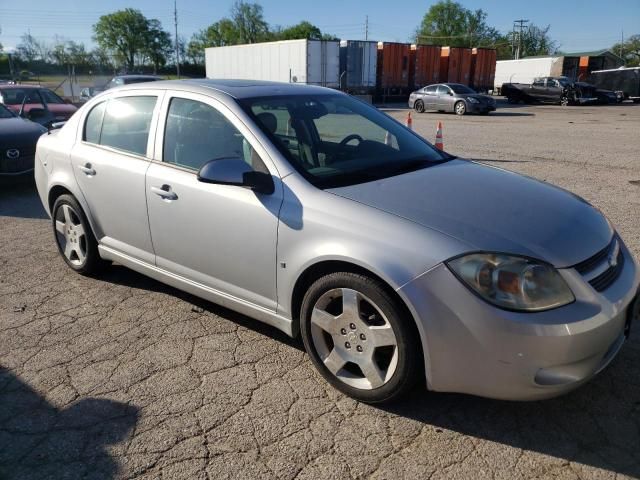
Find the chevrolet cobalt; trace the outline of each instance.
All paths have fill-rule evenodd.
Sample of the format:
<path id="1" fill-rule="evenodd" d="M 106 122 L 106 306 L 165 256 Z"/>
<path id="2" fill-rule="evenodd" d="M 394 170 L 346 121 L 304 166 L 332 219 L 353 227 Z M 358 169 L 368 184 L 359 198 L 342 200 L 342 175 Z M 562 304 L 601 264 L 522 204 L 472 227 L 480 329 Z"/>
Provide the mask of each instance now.
<path id="1" fill-rule="evenodd" d="M 52 218 L 53 235 L 61 256 L 72 270 L 92 275 L 109 262 L 116 262 L 165 283 L 270 324 L 292 336 L 301 336 L 312 363 L 333 387 L 363 402 L 392 401 L 421 380 L 433 391 L 461 392 L 501 399 L 528 400 L 552 397 L 575 389 L 606 367 L 620 350 L 638 313 L 640 269 L 619 235 L 601 212 L 574 194 L 540 181 L 445 154 L 379 110 L 340 92 L 312 86 L 251 81 L 186 80 L 154 82 L 111 89 L 90 100 L 62 129 L 40 138 L 37 148 L 35 176 L 40 198 Z"/>

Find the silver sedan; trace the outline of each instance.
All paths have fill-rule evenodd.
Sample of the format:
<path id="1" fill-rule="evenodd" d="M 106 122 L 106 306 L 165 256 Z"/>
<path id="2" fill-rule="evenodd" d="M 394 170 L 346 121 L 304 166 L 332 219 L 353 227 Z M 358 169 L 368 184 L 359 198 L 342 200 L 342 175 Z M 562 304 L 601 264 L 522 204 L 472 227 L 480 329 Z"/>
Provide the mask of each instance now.
<path id="1" fill-rule="evenodd" d="M 459 115 L 464 115 L 468 113 L 475 113 L 486 115 L 490 112 L 496 110 L 496 104 L 494 99 L 487 95 L 479 94 L 469 87 L 461 84 L 451 83 L 445 83 L 426 86 L 411 93 L 409 99 L 408 104 L 410 108 L 414 108 L 418 113 L 422 113 L 428 110 L 436 110 L 442 112 L 453 112 Z"/>
<path id="2" fill-rule="evenodd" d="M 551 397 L 576 388 L 606 367 L 623 345 L 633 319 L 638 317 L 640 268 L 614 228 L 597 209 L 573 194 L 542 182 L 445 154 L 377 109 L 339 92 L 312 86 L 245 81 L 191 80 L 147 83 L 109 90 L 90 100 L 62 129 L 39 139 L 34 177 L 42 202 L 51 216 L 54 239 L 67 266 L 81 274 L 94 274 L 114 261 L 160 281 L 235 310 L 302 339 L 312 362 L 334 387 L 363 402 L 382 402 L 397 398 L 421 380 L 433 391 L 462 392 L 496 398 L 525 400 Z"/>

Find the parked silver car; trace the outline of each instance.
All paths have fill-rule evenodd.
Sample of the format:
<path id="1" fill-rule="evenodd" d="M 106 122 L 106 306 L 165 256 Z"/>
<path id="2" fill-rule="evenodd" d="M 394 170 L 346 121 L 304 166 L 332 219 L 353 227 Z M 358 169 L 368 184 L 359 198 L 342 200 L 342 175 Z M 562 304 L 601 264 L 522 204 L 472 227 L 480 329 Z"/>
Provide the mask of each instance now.
<path id="1" fill-rule="evenodd" d="M 408 106 L 415 109 L 418 113 L 422 113 L 428 110 L 435 110 L 443 112 L 454 112 L 458 115 L 463 115 L 467 113 L 477 113 L 485 115 L 492 111 L 496 111 L 496 104 L 494 99 L 487 95 L 479 94 L 469 87 L 461 84 L 451 83 L 445 83 L 426 86 L 411 93 L 409 99 Z"/>
<path id="2" fill-rule="evenodd" d="M 92 273 L 113 260 L 165 283 L 256 318 L 294 336 L 301 335 L 312 362 L 333 386 L 359 400 L 378 403 L 398 397 L 423 377 L 431 390 L 463 392 L 502 399 L 541 399 L 567 392 L 591 378 L 613 359 L 628 334 L 640 280 L 639 266 L 610 223 L 599 211 L 575 195 L 545 183 L 443 153 L 387 115 L 345 94 L 320 87 L 248 81 L 189 80 L 147 83 L 110 90 L 90 100 L 62 129 L 38 141 L 35 176 L 42 203 L 51 216 L 55 241 L 68 266 L 79 273 Z"/>

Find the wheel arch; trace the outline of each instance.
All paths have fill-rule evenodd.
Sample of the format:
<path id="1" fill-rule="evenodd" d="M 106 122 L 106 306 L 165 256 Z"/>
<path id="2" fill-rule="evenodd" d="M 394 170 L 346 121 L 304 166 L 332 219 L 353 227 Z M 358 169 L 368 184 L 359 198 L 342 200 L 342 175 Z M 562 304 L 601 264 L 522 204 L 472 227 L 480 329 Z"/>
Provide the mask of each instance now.
<path id="1" fill-rule="evenodd" d="M 388 294 L 395 300 L 397 304 L 403 311 L 407 318 L 411 320 L 410 324 L 420 339 L 420 345 L 421 365 L 425 366 L 425 358 L 427 353 L 424 350 L 426 344 L 422 329 L 419 328 L 417 320 L 405 300 L 390 283 L 371 269 L 361 265 L 344 260 L 322 260 L 307 267 L 298 277 L 294 285 L 291 299 L 292 337 L 298 337 L 300 332 L 300 311 L 305 293 L 312 284 L 320 278 L 331 273 L 342 272 L 354 273 L 366 276 L 379 282 Z"/>
<path id="2" fill-rule="evenodd" d="M 47 205 L 51 216 L 53 219 L 53 207 L 56 199 L 62 195 L 67 194 L 73 197 L 78 203 L 83 210 L 93 234 L 96 239 L 98 239 L 97 231 L 93 221 L 93 219 L 82 195 L 78 195 L 65 185 L 59 184 L 55 184 L 50 187 L 47 196 Z"/>

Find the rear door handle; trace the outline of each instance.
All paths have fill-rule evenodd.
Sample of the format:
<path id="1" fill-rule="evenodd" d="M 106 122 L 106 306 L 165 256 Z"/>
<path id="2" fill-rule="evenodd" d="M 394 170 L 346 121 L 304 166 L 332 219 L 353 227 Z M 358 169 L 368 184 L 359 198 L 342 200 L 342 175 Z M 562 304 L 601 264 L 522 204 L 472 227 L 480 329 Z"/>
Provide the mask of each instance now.
<path id="1" fill-rule="evenodd" d="M 85 165 L 78 165 L 78 168 L 88 176 L 92 176 L 96 175 L 96 171 L 92 167 L 90 163 L 86 163 Z"/>
<path id="2" fill-rule="evenodd" d="M 171 186 L 166 184 L 161 187 L 152 186 L 151 189 L 152 192 L 167 200 L 177 200 L 178 198 L 177 194 L 171 190 Z"/>

